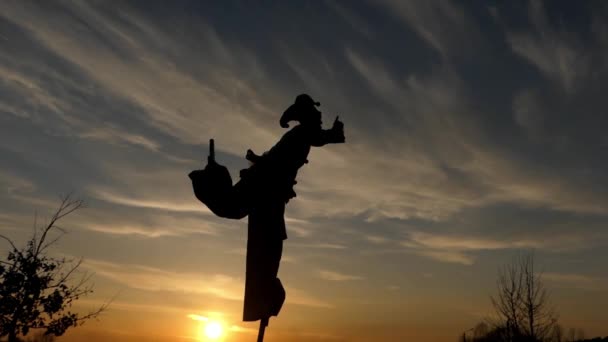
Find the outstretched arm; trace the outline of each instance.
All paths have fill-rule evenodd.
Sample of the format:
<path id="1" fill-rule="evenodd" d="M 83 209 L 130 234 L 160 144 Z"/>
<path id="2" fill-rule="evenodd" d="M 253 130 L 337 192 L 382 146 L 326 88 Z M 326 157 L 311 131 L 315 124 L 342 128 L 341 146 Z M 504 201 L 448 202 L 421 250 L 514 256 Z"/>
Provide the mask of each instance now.
<path id="1" fill-rule="evenodd" d="M 344 125 L 339 119 L 338 115 L 335 120 L 331 129 L 325 130 L 321 129 L 318 134 L 314 135 L 310 145 L 318 147 L 331 143 L 345 143 Z"/>

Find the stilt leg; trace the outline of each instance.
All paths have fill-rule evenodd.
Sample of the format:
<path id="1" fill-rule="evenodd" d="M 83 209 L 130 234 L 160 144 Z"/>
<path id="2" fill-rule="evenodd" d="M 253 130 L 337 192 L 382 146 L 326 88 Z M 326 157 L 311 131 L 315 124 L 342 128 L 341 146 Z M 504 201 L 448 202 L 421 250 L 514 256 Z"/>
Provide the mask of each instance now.
<path id="1" fill-rule="evenodd" d="M 269 318 L 265 318 L 260 320 L 260 324 L 257 342 L 263 342 L 264 337 L 265 329 L 268 324 L 269 320 Z"/>

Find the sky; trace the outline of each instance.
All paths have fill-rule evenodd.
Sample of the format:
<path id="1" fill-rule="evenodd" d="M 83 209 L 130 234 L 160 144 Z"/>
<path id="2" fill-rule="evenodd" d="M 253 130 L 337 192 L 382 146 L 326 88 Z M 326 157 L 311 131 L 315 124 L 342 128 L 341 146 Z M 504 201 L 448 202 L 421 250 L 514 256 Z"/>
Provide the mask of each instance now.
<path id="1" fill-rule="evenodd" d="M 604 89 L 608 84 L 608 3 L 601 1 L 320 1 L 10 1 L 0 1 L 0 233 L 22 244 L 32 234 L 35 216 L 40 223 L 50 216 L 64 193 L 85 200 L 86 207 L 65 218 L 60 225 L 68 232 L 51 251 L 54 255 L 85 259 L 80 270 L 94 273 L 95 292 L 75 306 L 84 313 L 112 299 L 108 312 L 63 336 L 59 341 L 198 341 L 203 322 L 214 319 L 225 325 L 224 341 L 253 341 L 258 323 L 241 322 L 245 267 L 246 221 L 219 219 L 195 199 L 187 173 L 205 167 L 209 139 L 214 137 L 218 161 L 228 167 L 234 179 L 246 167 L 245 150 L 266 151 L 285 133 L 278 119 L 299 93 L 307 93 L 320 103 L 326 129 L 338 114 L 345 125 L 346 143 L 314 148 L 298 176 L 297 197 L 289 202 L 286 213 L 288 237 L 279 274 L 288 295 L 280 316 L 271 320 L 265 341 L 394 341 L 449 342 L 494 313 L 489 296 L 495 293 L 498 268 L 522 253 L 533 251 L 562 326 L 583 329 L 588 337 L 608 334 L 605 309 L 608 305 L 608 169 L 607 100 Z"/>

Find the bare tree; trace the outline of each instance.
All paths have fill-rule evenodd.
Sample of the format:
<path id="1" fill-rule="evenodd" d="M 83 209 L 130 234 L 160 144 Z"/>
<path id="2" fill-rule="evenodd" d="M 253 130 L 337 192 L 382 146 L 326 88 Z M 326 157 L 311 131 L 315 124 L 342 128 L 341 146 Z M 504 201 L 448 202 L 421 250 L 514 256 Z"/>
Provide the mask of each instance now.
<path id="1" fill-rule="evenodd" d="M 473 338 L 474 340 L 478 340 L 483 338 L 487 336 L 490 330 L 489 329 L 488 325 L 484 322 L 479 322 L 473 329 Z"/>
<path id="2" fill-rule="evenodd" d="M 96 317 L 107 308 L 107 303 L 94 311 L 83 315 L 71 312 L 70 309 L 74 301 L 93 292 L 89 274 L 85 273 L 74 279 L 82 260 L 72 260 L 48 256 L 48 249 L 56 243 L 65 232 L 56 222 L 82 207 L 82 200 L 73 200 L 69 195 L 62 198 L 60 205 L 51 218 L 48 224 L 39 229 L 35 226 L 33 237 L 22 247 L 17 247 L 13 241 L 4 235 L 0 235 L 11 247 L 6 260 L 0 260 L 0 338 L 8 336 L 8 342 L 19 342 L 19 336 L 27 336 L 32 330 L 40 331 L 47 336 L 61 336 L 68 328 L 77 326 L 87 320 Z"/>
<path id="3" fill-rule="evenodd" d="M 569 328 L 567 335 L 564 341 L 567 342 L 571 342 L 584 341 L 586 337 L 586 335 L 583 329 L 581 328 L 576 329 L 574 328 Z"/>
<path id="4" fill-rule="evenodd" d="M 555 324 L 553 327 L 551 337 L 551 342 L 564 342 L 564 332 L 562 326 L 559 324 Z"/>
<path id="5" fill-rule="evenodd" d="M 44 332 L 39 331 L 35 334 L 33 334 L 32 338 L 29 338 L 23 342 L 55 342 L 56 339 L 54 335 L 45 335 Z"/>
<path id="6" fill-rule="evenodd" d="M 579 340 L 581 341 L 586 339 L 586 335 L 583 329 L 582 328 L 578 328 L 577 331 L 577 340 Z"/>
<path id="7" fill-rule="evenodd" d="M 549 339 L 557 320 L 556 312 L 549 306 L 549 296 L 542 280 L 542 274 L 535 269 L 534 257 L 532 253 L 518 257 L 511 263 L 500 269 L 497 283 L 498 293 L 496 297 L 491 297 L 493 305 L 498 315 L 498 324 L 505 328 L 505 341 L 545 341 Z"/>
<path id="8" fill-rule="evenodd" d="M 552 329 L 557 321 L 557 316 L 555 312 L 549 305 L 549 298 L 547 290 L 542 281 L 542 273 L 535 271 L 535 267 L 533 253 L 519 258 L 519 267 L 523 275 L 524 282 L 522 308 L 525 325 L 524 326 L 524 334 L 536 340 L 543 341 L 549 337 Z"/>
<path id="9" fill-rule="evenodd" d="M 504 328 L 504 339 L 507 341 L 514 341 L 521 335 L 523 318 L 521 308 L 522 308 L 524 279 L 521 271 L 517 262 L 513 262 L 500 267 L 497 283 L 498 293 L 496 297 L 491 296 L 492 303 L 498 315 L 498 322 L 496 325 Z"/>
<path id="10" fill-rule="evenodd" d="M 576 333 L 576 329 L 574 328 L 569 328 L 566 339 L 567 342 L 574 342 L 577 340 Z"/>

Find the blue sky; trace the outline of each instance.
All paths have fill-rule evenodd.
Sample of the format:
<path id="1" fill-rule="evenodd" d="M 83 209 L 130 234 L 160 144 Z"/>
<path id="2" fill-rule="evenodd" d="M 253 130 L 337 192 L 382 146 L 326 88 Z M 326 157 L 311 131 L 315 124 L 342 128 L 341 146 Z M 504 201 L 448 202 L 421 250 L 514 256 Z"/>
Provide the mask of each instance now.
<path id="1" fill-rule="evenodd" d="M 188 315 L 217 316 L 237 327 L 231 338 L 236 342 L 256 327 L 239 322 L 243 289 L 246 222 L 217 219 L 193 197 L 187 173 L 204 165 L 210 138 L 215 138 L 218 161 L 228 166 L 234 178 L 247 164 L 243 156 L 248 148 L 260 153 L 270 148 L 284 132 L 277 120 L 300 92 L 319 100 L 327 128 L 337 114 L 345 124 L 347 143 L 314 149 L 298 177 L 297 197 L 287 205 L 288 234 L 280 276 L 288 292 L 286 305 L 269 330 L 268 341 L 307 339 L 354 341 L 388 340 L 449 341 L 493 312 L 488 296 L 494 292 L 497 268 L 523 251 L 534 250 L 564 327 L 582 327 L 591 335 L 607 335 L 602 317 L 607 303 L 608 185 L 605 84 L 608 78 L 608 8 L 604 2 L 520 1 L 499 2 L 405 1 L 384 0 L 375 2 L 301 1 L 227 2 L 86 1 L 7 1 L 0 3 L 0 199 L 0 233 L 22 241 L 30 234 L 35 213 L 44 218 L 58 203 L 58 195 L 74 191 L 88 206 L 64 221 L 68 231 L 55 253 L 85 258 L 84 267 L 94 272 L 97 291 L 88 301 L 90 306 L 118 294 L 113 309 L 98 322 L 79 328 L 103 341 L 103 334 L 176 340 L 195 335 L 195 322 Z"/>

